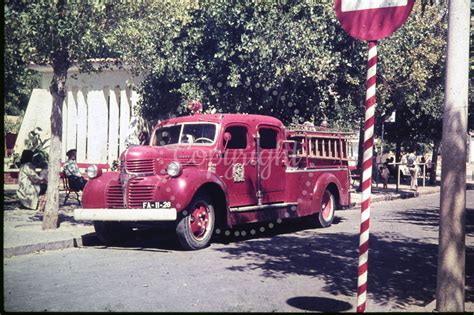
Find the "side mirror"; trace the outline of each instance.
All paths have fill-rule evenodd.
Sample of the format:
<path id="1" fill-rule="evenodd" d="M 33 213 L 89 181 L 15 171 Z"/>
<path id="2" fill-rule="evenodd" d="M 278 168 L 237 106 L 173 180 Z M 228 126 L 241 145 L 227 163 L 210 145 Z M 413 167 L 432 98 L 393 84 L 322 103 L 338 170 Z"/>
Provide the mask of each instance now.
<path id="1" fill-rule="evenodd" d="M 232 138 L 232 136 L 230 132 L 225 132 L 224 135 L 224 149 L 225 151 L 229 143 Z"/>

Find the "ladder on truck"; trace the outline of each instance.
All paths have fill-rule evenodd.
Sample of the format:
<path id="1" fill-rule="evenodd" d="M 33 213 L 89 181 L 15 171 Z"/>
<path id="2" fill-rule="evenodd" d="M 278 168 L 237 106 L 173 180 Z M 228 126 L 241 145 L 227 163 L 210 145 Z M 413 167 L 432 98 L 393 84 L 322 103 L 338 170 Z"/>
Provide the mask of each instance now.
<path id="1" fill-rule="evenodd" d="M 289 132 L 286 142 L 294 145 L 288 158 L 298 160 L 298 166 L 311 167 L 315 167 L 319 165 L 329 166 L 348 165 L 349 160 L 351 160 L 350 149 L 351 147 L 349 142 L 353 133 L 341 131 L 320 127 L 301 125 L 293 125 L 288 128 Z"/>

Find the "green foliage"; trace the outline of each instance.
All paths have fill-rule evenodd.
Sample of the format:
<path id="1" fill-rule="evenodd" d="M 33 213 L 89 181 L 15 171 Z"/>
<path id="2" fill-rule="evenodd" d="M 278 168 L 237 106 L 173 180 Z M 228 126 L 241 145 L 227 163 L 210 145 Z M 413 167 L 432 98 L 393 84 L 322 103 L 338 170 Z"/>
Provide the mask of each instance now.
<path id="1" fill-rule="evenodd" d="M 143 96 L 141 110 L 145 117 L 159 118 L 183 113 L 188 99 L 199 99 L 204 105 L 205 109 L 223 112 L 259 113 L 273 115 L 288 123 L 295 120 L 302 122 L 308 120 L 318 123 L 327 118 L 332 126 L 353 127 L 359 118 L 365 74 L 361 73 L 359 65 L 364 61 L 364 46 L 342 32 L 333 12 L 332 3 L 320 4 L 309 4 L 305 1 L 269 2 L 253 4 L 242 1 L 204 3 L 197 7 L 186 4 L 171 6 L 164 10 L 159 3 L 153 3 L 141 12 L 150 12 L 137 21 L 129 19 L 117 32 L 123 42 L 135 44 L 122 47 L 125 60 L 131 63 L 137 71 L 147 71 L 149 75 L 141 89 Z"/>
<path id="2" fill-rule="evenodd" d="M 433 6 L 426 6 L 423 13 L 421 3 L 416 3 L 410 18 L 405 25 L 388 39 L 381 42 L 380 47 L 381 58 L 380 63 L 378 97 L 378 112 L 382 120 L 396 110 L 396 122 L 386 124 L 387 138 L 402 145 L 409 146 L 417 142 L 424 143 L 437 142 L 441 141 L 444 91 L 444 66 L 447 30 L 447 7 L 446 3 Z"/>
<path id="3" fill-rule="evenodd" d="M 4 99 L 5 113 L 12 115 L 21 115 L 27 106 L 30 94 L 32 89 L 39 86 L 39 74 L 27 69 L 27 64 L 23 57 L 23 47 L 16 37 L 10 35 L 16 33 L 21 27 L 20 21 L 16 18 L 16 14 L 12 11 L 21 9 L 20 3 L 10 3 L 12 7 L 5 5 L 5 19 L 4 32 L 8 35 L 4 37 Z"/>
<path id="4" fill-rule="evenodd" d="M 49 156 L 48 151 L 49 147 L 48 143 L 50 139 L 42 140 L 40 133 L 42 129 L 38 127 L 33 130 L 29 132 L 28 137 L 25 141 L 25 147 L 30 150 L 34 152 L 33 159 L 33 163 L 37 168 L 45 164 L 47 165 Z"/>
<path id="5" fill-rule="evenodd" d="M 44 168 L 45 165 L 48 165 L 48 160 L 49 156 L 48 152 L 50 139 L 42 140 L 41 135 L 42 129 L 38 127 L 28 133 L 28 138 L 24 140 L 25 150 L 29 150 L 33 151 L 33 159 L 32 163 L 37 167 Z M 12 164 L 19 168 L 20 165 L 20 153 L 14 153 L 13 155 Z"/>
<path id="6" fill-rule="evenodd" d="M 8 116 L 4 116 L 4 135 L 6 135 L 6 133 L 12 133 L 16 134 L 18 133 L 21 126 L 21 119 L 15 120 L 16 119 L 13 120 L 6 117 Z"/>

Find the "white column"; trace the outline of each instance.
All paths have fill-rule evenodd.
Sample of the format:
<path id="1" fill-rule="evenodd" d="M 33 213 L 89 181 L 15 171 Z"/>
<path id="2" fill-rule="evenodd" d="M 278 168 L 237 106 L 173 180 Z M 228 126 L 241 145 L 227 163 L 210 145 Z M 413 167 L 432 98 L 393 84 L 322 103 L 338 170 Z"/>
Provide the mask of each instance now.
<path id="1" fill-rule="evenodd" d="M 80 162 L 86 162 L 87 137 L 88 112 L 87 97 L 87 87 L 83 87 L 76 91 L 77 109 L 77 161 Z"/>
<path id="2" fill-rule="evenodd" d="M 66 97 L 63 103 L 62 116 L 62 142 L 61 157 L 61 161 L 65 161 L 66 158 L 65 155 L 68 149 L 68 139 L 67 135 L 68 121 L 68 102 Z"/>
<path id="3" fill-rule="evenodd" d="M 21 154 L 25 148 L 25 141 L 28 137 L 29 132 L 33 130 L 37 127 L 40 127 L 43 131 L 40 136 L 44 140 L 51 137 L 51 127 L 50 120 L 52 105 L 52 97 L 49 91 L 44 89 L 33 89 L 32 93 L 29 100 L 15 144 L 14 149 L 15 153 Z"/>
<path id="4" fill-rule="evenodd" d="M 131 113 L 131 109 L 130 88 L 126 87 L 121 89 L 120 94 L 120 152 L 123 152 L 125 149 L 125 141 L 127 134 L 128 130 L 128 126 L 130 119 Z"/>
<path id="5" fill-rule="evenodd" d="M 90 90 L 87 97 L 88 103 L 88 112 L 87 153 L 87 162 L 92 163 L 103 163 L 107 162 L 107 130 L 108 124 L 107 105 L 103 90 Z"/>
<path id="6" fill-rule="evenodd" d="M 63 127 L 63 137 L 64 135 L 64 130 L 66 133 L 66 138 L 63 138 L 63 141 L 65 141 L 65 145 L 63 145 L 63 157 L 68 150 L 77 148 L 76 138 L 77 134 L 77 104 L 74 95 L 78 87 L 74 87 L 67 92 L 67 96 L 64 103 L 67 103 L 67 111 L 63 111 L 63 118 L 66 117 L 66 123 Z"/>
<path id="7" fill-rule="evenodd" d="M 109 89 L 109 123 L 108 146 L 108 162 L 111 167 L 113 162 L 113 161 L 119 159 L 118 153 L 119 143 L 119 110 L 120 94 L 120 90 L 116 91 L 117 90 L 113 87 Z"/>

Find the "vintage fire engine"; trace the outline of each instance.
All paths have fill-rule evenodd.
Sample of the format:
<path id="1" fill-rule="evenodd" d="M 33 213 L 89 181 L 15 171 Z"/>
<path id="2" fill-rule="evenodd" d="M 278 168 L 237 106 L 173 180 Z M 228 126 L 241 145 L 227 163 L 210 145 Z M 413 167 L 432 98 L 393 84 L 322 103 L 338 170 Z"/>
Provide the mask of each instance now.
<path id="1" fill-rule="evenodd" d="M 74 210 L 75 220 L 93 220 L 98 237 L 105 243 L 112 243 L 124 240 L 133 227 L 168 222 L 172 225 L 182 246 L 187 249 L 200 249 L 208 245 L 215 231 L 223 231 L 241 224 L 307 216 L 321 227 L 329 227 L 333 222 L 335 210 L 350 206 L 350 187 L 348 161 L 348 134 L 310 125 L 293 125 L 287 128 L 278 119 L 268 116 L 240 114 L 219 114 L 207 115 L 199 114 L 170 119 L 160 123 L 153 129 L 149 145 L 131 146 L 121 154 L 119 172 L 101 172 L 95 165 L 88 168 L 90 179 L 83 192 L 83 208 Z"/>

